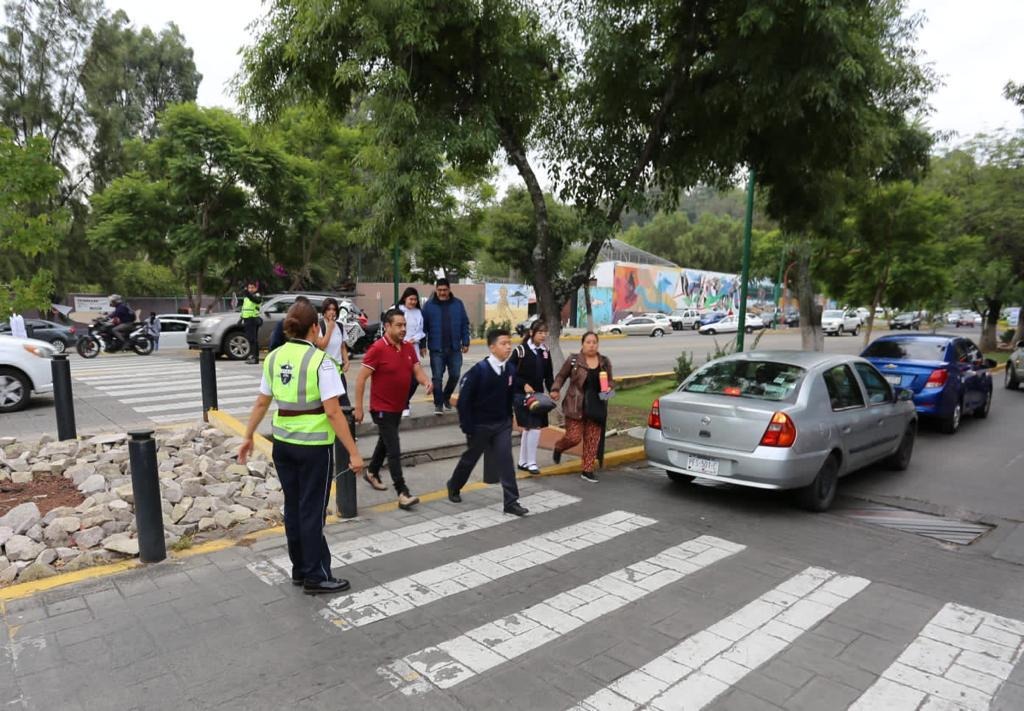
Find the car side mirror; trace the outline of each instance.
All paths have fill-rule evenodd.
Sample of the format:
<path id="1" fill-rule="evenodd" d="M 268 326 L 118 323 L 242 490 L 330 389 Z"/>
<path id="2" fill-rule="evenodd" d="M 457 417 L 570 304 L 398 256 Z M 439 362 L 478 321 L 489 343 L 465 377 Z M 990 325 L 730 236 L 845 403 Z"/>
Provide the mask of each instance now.
<path id="1" fill-rule="evenodd" d="M 897 401 L 902 402 L 912 401 L 914 396 L 913 390 L 905 388 L 899 388 L 897 391 Z"/>

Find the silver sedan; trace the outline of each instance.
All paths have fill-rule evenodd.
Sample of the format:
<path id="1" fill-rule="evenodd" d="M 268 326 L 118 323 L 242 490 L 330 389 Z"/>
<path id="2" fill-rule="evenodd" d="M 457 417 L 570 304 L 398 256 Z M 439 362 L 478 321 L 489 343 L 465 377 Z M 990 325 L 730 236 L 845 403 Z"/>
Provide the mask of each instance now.
<path id="1" fill-rule="evenodd" d="M 834 500 L 839 477 L 880 461 L 900 471 L 910 464 L 916 434 L 917 418 L 910 391 L 894 389 L 867 360 L 854 356 L 792 351 L 767 351 L 736 354 L 710 362 L 687 378 L 677 391 L 654 401 L 645 438 L 646 457 L 651 464 L 665 469 L 672 480 L 687 483 L 698 477 L 761 489 L 798 489 L 804 506 L 815 511 L 826 511 Z"/>

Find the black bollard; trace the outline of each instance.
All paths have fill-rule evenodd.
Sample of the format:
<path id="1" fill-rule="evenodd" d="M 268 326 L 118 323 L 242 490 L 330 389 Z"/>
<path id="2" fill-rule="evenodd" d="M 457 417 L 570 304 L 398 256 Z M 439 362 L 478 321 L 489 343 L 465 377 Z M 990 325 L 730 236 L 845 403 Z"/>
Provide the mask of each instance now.
<path id="1" fill-rule="evenodd" d="M 69 361 L 66 353 L 54 354 L 51 364 L 54 397 L 58 436 L 59 440 L 77 439 L 74 405 Z"/>
<path id="2" fill-rule="evenodd" d="M 355 474 L 349 467 L 350 455 L 339 439 L 336 439 L 334 444 L 335 462 L 335 483 L 336 503 L 339 517 L 343 519 L 354 518 L 358 516 L 356 479 Z M 355 437 L 355 422 L 351 411 L 346 411 L 345 414 L 351 434 Z"/>
<path id="3" fill-rule="evenodd" d="M 158 562 L 166 558 L 166 550 L 163 524 L 159 481 L 156 456 L 156 443 L 152 436 L 154 430 L 136 430 L 129 432 L 129 451 L 140 560 L 145 563 Z"/>
<path id="4" fill-rule="evenodd" d="M 218 403 L 216 373 L 216 362 L 215 345 L 201 345 L 200 350 L 200 366 L 204 421 L 208 421 L 208 411 L 212 409 L 218 409 Z"/>

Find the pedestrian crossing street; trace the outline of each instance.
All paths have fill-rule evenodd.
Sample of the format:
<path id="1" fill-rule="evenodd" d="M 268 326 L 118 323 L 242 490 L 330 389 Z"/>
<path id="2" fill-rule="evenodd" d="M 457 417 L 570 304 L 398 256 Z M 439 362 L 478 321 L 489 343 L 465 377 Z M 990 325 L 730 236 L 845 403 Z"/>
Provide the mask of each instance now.
<path id="1" fill-rule="evenodd" d="M 158 352 L 145 358 L 132 354 L 103 354 L 94 360 L 71 358 L 71 374 L 75 384 L 81 383 L 117 400 L 127 408 L 156 423 L 167 424 L 194 420 L 202 414 L 202 394 L 198 357 L 191 353 L 162 354 Z M 218 404 L 222 411 L 235 415 L 248 415 L 258 391 L 262 370 L 258 367 L 238 361 L 217 360 L 217 377 Z"/>
<path id="2" fill-rule="evenodd" d="M 344 566 L 440 543 L 453 559 L 330 599 L 318 611 L 330 630 L 341 636 L 396 620 L 461 596 L 480 597 L 472 591 L 553 562 L 602 561 L 606 546 L 617 540 L 638 550 L 659 521 L 624 509 L 584 518 L 577 511 L 581 498 L 537 486 L 521 501 L 532 513 L 525 519 L 503 514 L 499 505 L 481 507 L 355 538 L 332 546 L 335 565 Z M 710 535 L 686 536 L 651 555 L 638 555 L 623 567 L 620 562 L 581 584 L 569 581 L 554 594 L 539 593 L 522 608 L 497 614 L 484 624 L 469 624 L 446 616 L 443 629 L 459 634 L 441 634 L 424 646 L 421 635 L 399 653 L 379 661 L 377 673 L 415 708 L 417 698 L 455 693 L 490 674 L 506 671 L 536 654 L 662 596 L 683 610 L 714 592 L 700 590 L 704 576 L 747 556 L 742 570 L 750 570 L 751 550 L 744 544 Z M 884 595 L 886 588 L 862 577 L 811 565 L 764 591 L 763 577 L 735 592 L 748 601 L 657 653 L 651 653 L 605 685 L 593 684 L 562 711 L 684 710 L 709 708 L 749 677 L 825 626 L 865 596 Z M 1024 656 L 1024 622 L 951 602 L 938 604 L 924 626 L 902 634 L 896 648 L 849 699 L 840 705 L 825 698 L 800 708 L 909 711 L 986 710 L 994 705 Z M 252 562 L 248 568 L 268 586 L 289 583 L 290 564 L 286 555 Z M 504 545 L 458 559 L 459 536 L 498 528 Z M 789 708 L 778 701 L 763 708 Z"/>

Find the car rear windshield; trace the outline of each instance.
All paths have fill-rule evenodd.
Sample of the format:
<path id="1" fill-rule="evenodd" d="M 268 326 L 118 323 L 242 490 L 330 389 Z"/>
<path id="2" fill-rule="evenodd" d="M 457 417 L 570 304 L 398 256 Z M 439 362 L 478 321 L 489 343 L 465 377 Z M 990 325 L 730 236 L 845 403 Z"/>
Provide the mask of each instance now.
<path id="1" fill-rule="evenodd" d="M 776 401 L 789 400 L 793 398 L 805 373 L 804 369 L 794 365 L 768 361 L 750 360 L 728 360 L 709 364 L 693 375 L 681 388 L 686 392 L 713 394 Z"/>
<path id="2" fill-rule="evenodd" d="M 823 312 L 823 318 L 843 318 L 844 312 L 840 310 L 827 310 Z"/>
<path id="3" fill-rule="evenodd" d="M 869 345 L 862 355 L 867 358 L 880 358 L 901 360 L 940 361 L 944 360 L 948 341 L 936 339 L 893 339 L 891 340 L 879 340 Z"/>

